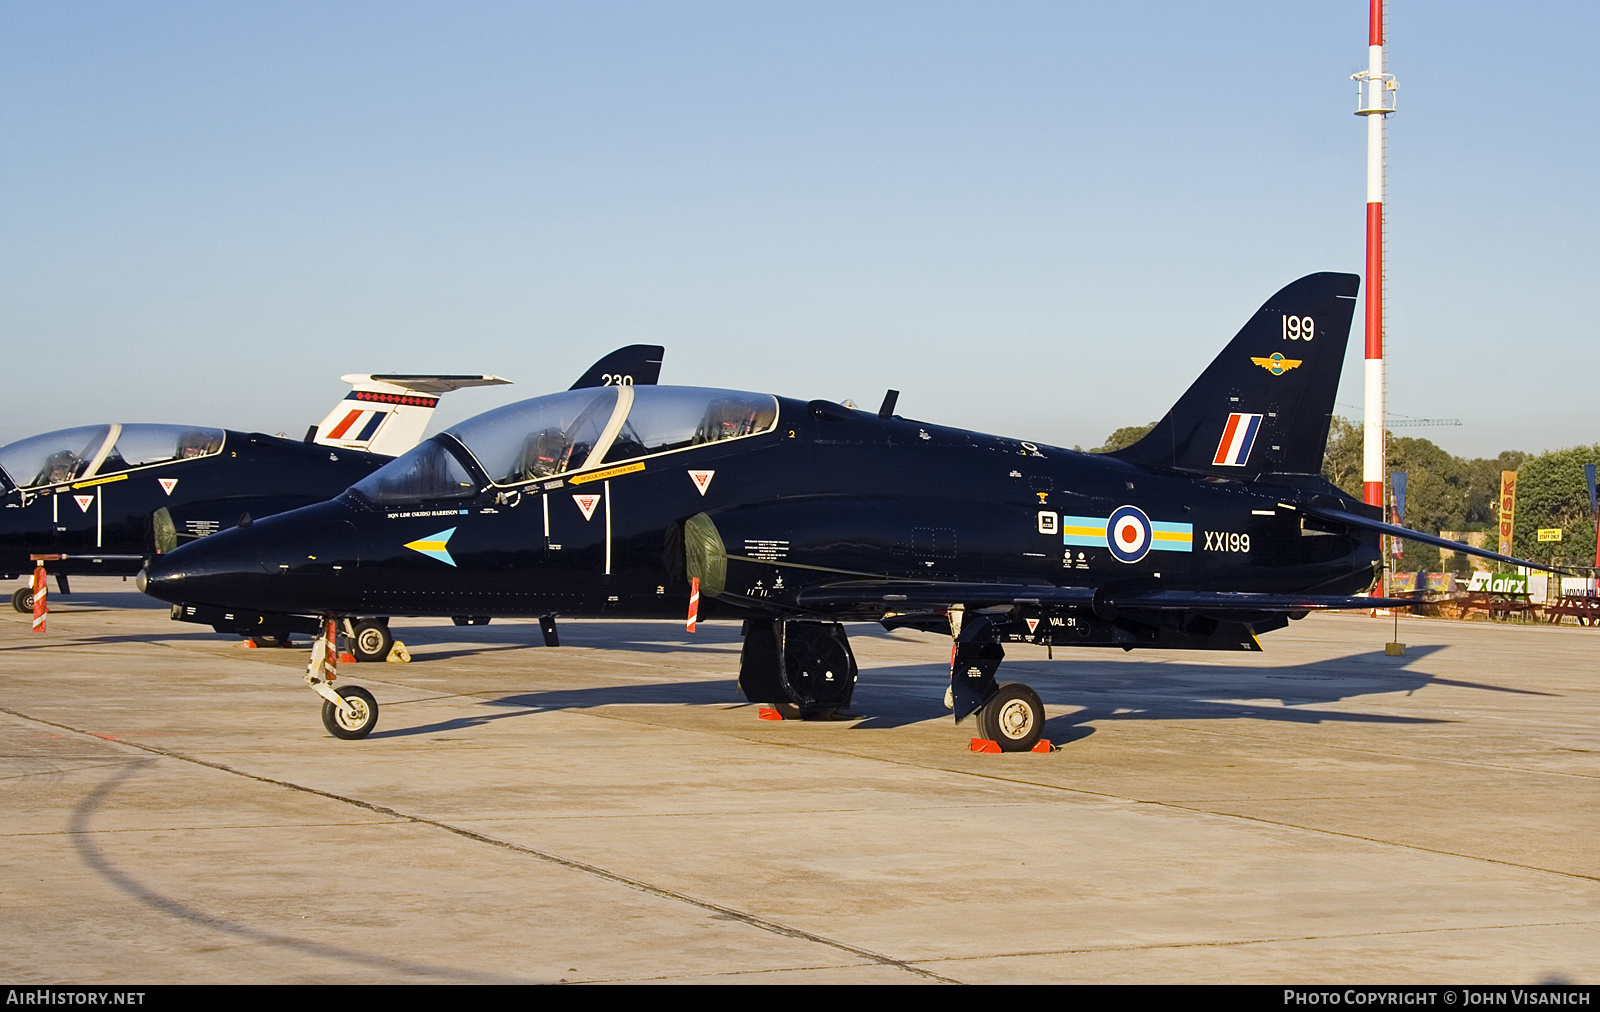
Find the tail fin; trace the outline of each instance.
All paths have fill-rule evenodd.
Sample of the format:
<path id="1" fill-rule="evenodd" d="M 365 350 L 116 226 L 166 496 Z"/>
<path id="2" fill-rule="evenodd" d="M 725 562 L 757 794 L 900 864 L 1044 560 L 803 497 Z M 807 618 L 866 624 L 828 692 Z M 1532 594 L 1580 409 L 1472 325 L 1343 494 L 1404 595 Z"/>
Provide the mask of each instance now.
<path id="1" fill-rule="evenodd" d="M 402 454 L 419 441 L 441 395 L 460 388 L 506 384 L 510 382 L 497 376 L 478 375 L 351 374 L 340 378 L 354 387 L 318 425 L 308 441 L 391 456 Z"/>
<path id="2" fill-rule="evenodd" d="M 1149 434 L 1135 443 L 1110 455 L 1130 462 L 1245 479 L 1265 473 L 1320 473 L 1360 279 L 1355 274 L 1317 273 L 1291 283 L 1268 300 Z"/>
<path id="3" fill-rule="evenodd" d="M 574 390 L 583 388 L 613 385 L 655 385 L 658 380 L 664 355 L 664 346 L 631 345 L 614 351 L 592 365 L 570 389 Z"/>

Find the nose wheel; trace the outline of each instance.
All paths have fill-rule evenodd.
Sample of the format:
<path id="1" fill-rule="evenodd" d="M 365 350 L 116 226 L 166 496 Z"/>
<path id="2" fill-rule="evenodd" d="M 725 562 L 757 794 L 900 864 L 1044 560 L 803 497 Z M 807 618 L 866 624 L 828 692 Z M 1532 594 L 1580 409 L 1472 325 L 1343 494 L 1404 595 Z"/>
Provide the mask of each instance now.
<path id="1" fill-rule="evenodd" d="M 1009 682 L 1000 685 L 993 696 L 986 702 L 978 713 L 980 726 L 983 736 L 998 743 L 1002 751 L 1023 752 L 1031 750 L 1041 738 L 1045 717 L 1042 702 L 1036 692 L 1023 683 Z"/>
<path id="2" fill-rule="evenodd" d="M 328 615 L 322 622 L 322 633 L 313 644 L 305 681 L 323 699 L 322 720 L 327 731 L 339 739 L 354 740 L 366 737 L 377 723 L 378 706 L 372 694 L 363 687 L 351 685 L 334 687 L 332 683 L 336 680 L 338 652 L 336 648 L 339 620 Z"/>
<path id="3" fill-rule="evenodd" d="M 324 701 L 322 709 L 322 720 L 327 730 L 336 737 L 347 740 L 363 739 L 375 726 L 378 715 L 378 704 L 370 692 L 362 686 L 339 686 L 335 691 L 348 705 L 348 712 L 330 701 Z"/>

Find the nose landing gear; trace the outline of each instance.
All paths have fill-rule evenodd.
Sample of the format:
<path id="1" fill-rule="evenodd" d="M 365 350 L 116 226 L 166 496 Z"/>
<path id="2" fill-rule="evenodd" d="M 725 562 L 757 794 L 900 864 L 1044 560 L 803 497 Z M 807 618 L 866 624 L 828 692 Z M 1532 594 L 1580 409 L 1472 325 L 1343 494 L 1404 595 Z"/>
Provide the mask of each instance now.
<path id="1" fill-rule="evenodd" d="M 329 701 L 324 701 L 322 709 L 322 720 L 326 729 L 336 737 L 347 740 L 355 740 L 365 737 L 377 723 L 378 705 L 370 692 L 361 686 L 341 686 L 336 691 L 348 706 L 348 711 Z"/>
<path id="2" fill-rule="evenodd" d="M 338 655 L 336 642 L 339 626 L 338 620 L 330 616 L 324 618 L 321 633 L 313 643 L 305 682 L 324 699 L 322 718 L 325 728 L 336 737 L 346 740 L 358 740 L 368 735 L 376 724 L 378 713 L 378 703 L 369 691 L 359 686 L 342 686 L 335 690 L 331 683 L 336 680 Z"/>

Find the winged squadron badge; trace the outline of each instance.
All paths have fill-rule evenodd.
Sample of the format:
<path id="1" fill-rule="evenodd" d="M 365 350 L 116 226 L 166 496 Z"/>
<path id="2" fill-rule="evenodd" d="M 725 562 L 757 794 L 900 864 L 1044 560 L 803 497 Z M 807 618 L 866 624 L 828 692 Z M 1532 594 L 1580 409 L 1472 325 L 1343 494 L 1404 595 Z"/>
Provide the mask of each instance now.
<path id="1" fill-rule="evenodd" d="M 1274 353 L 1269 357 L 1252 357 L 1252 362 L 1270 372 L 1275 376 L 1280 376 L 1284 373 L 1301 365 L 1303 360 L 1286 359 L 1281 353 Z"/>

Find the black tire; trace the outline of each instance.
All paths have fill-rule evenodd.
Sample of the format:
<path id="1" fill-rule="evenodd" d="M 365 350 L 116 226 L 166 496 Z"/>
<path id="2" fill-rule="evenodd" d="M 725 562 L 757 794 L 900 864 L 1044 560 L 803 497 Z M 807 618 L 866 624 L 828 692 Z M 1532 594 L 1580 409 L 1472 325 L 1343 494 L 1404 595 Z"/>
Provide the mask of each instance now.
<path id="1" fill-rule="evenodd" d="M 335 737 L 346 740 L 358 740 L 368 735 L 375 725 L 378 717 L 378 705 L 370 692 L 361 686 L 340 686 L 336 691 L 342 697 L 350 701 L 356 711 L 354 717 L 347 717 L 334 703 L 324 700 L 322 718 L 325 728 Z"/>
<path id="2" fill-rule="evenodd" d="M 30 586 L 17 589 L 12 598 L 13 607 L 17 612 L 31 615 L 33 610 L 33 592 Z"/>
<path id="3" fill-rule="evenodd" d="M 393 637 L 384 621 L 380 619 L 361 619 L 354 623 L 351 641 L 351 652 L 359 662 L 382 661 L 386 659 L 393 645 Z"/>
<path id="4" fill-rule="evenodd" d="M 1008 682 L 1000 685 L 995 693 L 979 712 L 979 722 L 984 737 L 998 743 L 1003 752 L 1023 752 L 1031 750 L 1041 738 L 1045 717 L 1042 702 L 1036 692 L 1023 683 Z"/>
<path id="5" fill-rule="evenodd" d="M 288 646 L 288 637 L 276 635 L 253 635 L 245 637 L 259 648 L 275 648 Z"/>

